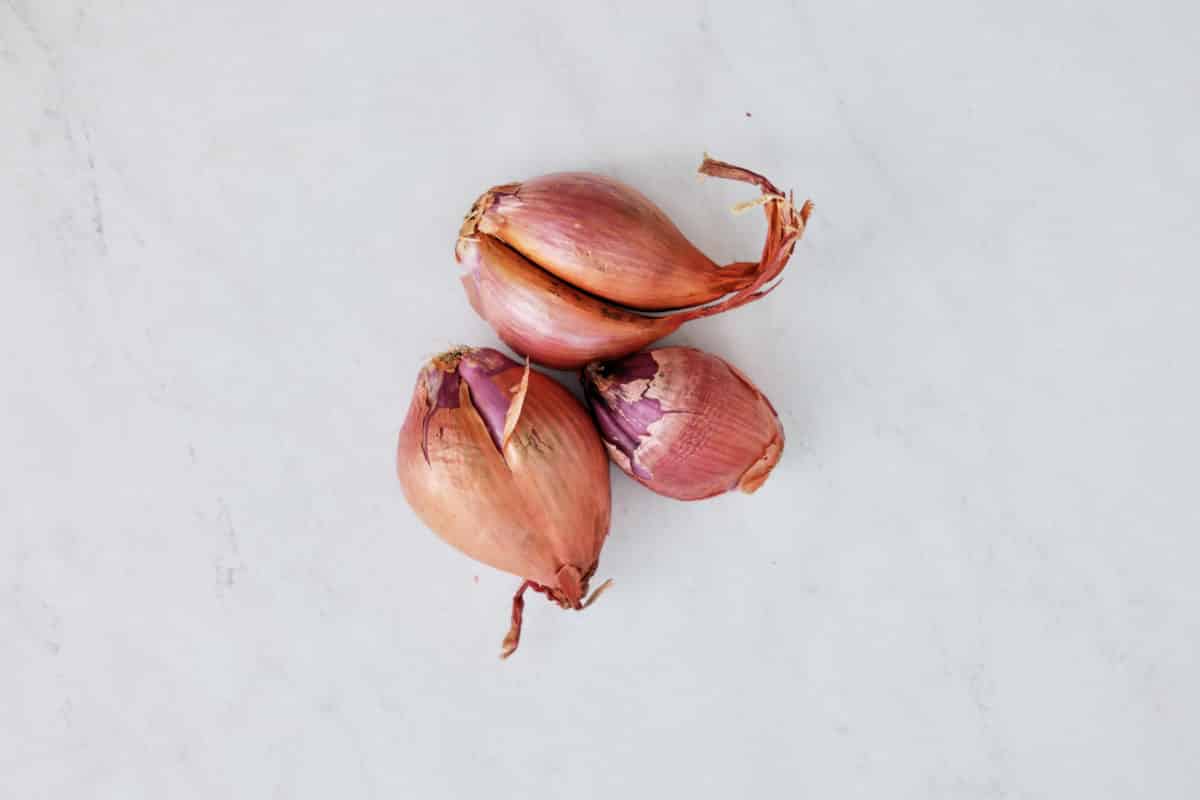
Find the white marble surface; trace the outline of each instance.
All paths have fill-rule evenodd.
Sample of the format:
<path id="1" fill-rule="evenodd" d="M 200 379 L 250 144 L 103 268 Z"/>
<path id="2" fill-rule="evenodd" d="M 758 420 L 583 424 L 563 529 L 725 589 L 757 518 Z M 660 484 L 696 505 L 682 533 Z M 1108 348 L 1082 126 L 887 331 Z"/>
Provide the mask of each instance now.
<path id="1" fill-rule="evenodd" d="M 1200 795 L 1200 633 L 1197 376 L 1200 173 L 1200 15 L 1195 4 L 1018 2 L 577 4 L 216 3 L 7 0 L 0 4 L 0 264 L 3 412 L 0 418 L 0 796 L 7 798 L 463 798 L 467 797 L 1194 798 Z M 613 531 L 600 566 L 615 588 L 583 615 L 531 602 L 523 649 L 507 664 L 495 659 L 515 580 L 466 561 L 425 531 L 405 506 L 392 474 L 392 446 L 420 359 L 453 342 L 495 342 L 460 294 L 450 250 L 461 213 L 486 185 L 568 167 L 602 170 L 643 187 L 712 255 L 727 261 L 757 252 L 762 219 L 727 214 L 753 191 L 691 177 L 702 151 L 757 168 L 818 204 L 783 288 L 756 307 L 692 325 L 675 338 L 733 359 L 768 391 L 791 433 L 784 461 L 760 494 L 688 505 L 657 498 L 615 474 Z"/>

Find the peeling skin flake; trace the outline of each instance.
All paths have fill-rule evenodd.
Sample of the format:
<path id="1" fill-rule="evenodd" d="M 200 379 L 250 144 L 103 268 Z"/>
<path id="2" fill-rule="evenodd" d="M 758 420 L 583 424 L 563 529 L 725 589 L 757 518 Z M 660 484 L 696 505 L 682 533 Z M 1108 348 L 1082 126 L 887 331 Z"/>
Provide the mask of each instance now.
<path id="1" fill-rule="evenodd" d="M 472 403 L 482 418 L 491 438 L 498 450 L 502 450 L 502 436 L 511 397 L 497 386 L 489 377 L 508 366 L 503 366 L 498 370 L 489 371 L 483 363 L 468 354 L 459 364 L 458 373 L 467 384 L 470 390 Z M 515 362 L 509 361 L 509 365 L 516 366 Z"/>
<path id="2" fill-rule="evenodd" d="M 460 383 L 465 381 L 470 391 L 471 401 L 484 423 L 495 446 L 502 452 L 502 439 L 506 418 L 512 399 L 490 379 L 507 369 L 519 365 L 496 350 L 488 347 L 464 352 L 454 350 L 425 369 L 424 379 L 426 383 L 429 408 L 422 421 L 422 451 L 428 464 L 428 431 L 433 416 L 438 409 L 456 409 L 460 407 Z"/>
<path id="3" fill-rule="evenodd" d="M 460 378 L 457 371 L 445 371 L 437 366 L 431 366 L 426 369 L 422 378 L 426 384 L 427 390 L 428 409 L 422 420 L 422 428 L 421 447 L 426 463 L 430 464 L 428 450 L 428 432 L 432 418 L 438 409 L 454 409 L 459 407 L 459 392 Z"/>
<path id="4" fill-rule="evenodd" d="M 662 418 L 666 412 L 659 401 L 646 395 L 659 367 L 650 352 L 644 352 L 616 361 L 591 366 L 585 382 L 585 391 L 604 439 L 625 455 L 635 475 L 647 480 L 652 476 L 637 460 L 635 456 L 641 439 L 649 434 L 650 426 Z"/>

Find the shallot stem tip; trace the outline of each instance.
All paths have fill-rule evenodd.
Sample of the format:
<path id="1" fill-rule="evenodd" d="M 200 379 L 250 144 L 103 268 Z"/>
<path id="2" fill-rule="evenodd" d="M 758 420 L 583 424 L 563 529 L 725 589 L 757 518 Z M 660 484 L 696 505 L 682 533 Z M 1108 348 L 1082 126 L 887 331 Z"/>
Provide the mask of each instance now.
<path id="1" fill-rule="evenodd" d="M 606 580 L 592 592 L 582 605 L 580 610 L 587 608 L 596 601 L 600 595 L 612 585 L 613 579 L 610 578 Z"/>

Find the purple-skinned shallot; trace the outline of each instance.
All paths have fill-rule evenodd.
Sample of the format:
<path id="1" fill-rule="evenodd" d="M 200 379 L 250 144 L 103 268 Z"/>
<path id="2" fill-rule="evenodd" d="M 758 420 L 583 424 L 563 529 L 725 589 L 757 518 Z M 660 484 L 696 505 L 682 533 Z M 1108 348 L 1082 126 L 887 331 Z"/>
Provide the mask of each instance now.
<path id="1" fill-rule="evenodd" d="M 750 380 L 726 361 L 692 347 L 667 347 L 641 352 L 614 361 L 589 363 L 583 374 L 585 395 L 610 456 L 622 470 L 657 493 L 681 500 L 704 499 L 736 489 L 752 494 L 765 482 L 783 452 L 784 431 L 772 404 Z"/>

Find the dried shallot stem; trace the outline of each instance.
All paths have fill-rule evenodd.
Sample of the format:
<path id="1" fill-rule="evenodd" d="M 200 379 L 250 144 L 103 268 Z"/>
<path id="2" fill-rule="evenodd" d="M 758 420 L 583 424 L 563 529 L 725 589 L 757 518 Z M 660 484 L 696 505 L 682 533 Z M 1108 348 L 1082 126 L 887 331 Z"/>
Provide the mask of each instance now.
<path id="1" fill-rule="evenodd" d="M 523 623 L 523 613 L 525 605 L 523 594 L 528 589 L 546 594 L 548 599 L 555 600 L 554 593 L 546 587 L 532 580 L 525 580 L 514 595 L 512 603 L 510 628 L 503 641 L 500 658 L 505 659 L 512 655 L 518 647 Z M 612 584 L 612 578 L 606 580 L 592 592 L 582 604 L 576 604 L 575 610 L 582 610 L 587 608 L 597 600 Z"/>
<path id="2" fill-rule="evenodd" d="M 505 659 L 512 655 L 516 650 L 519 644 L 523 620 L 523 612 L 525 604 L 523 594 L 528 588 L 540 592 L 546 592 L 546 588 L 531 580 L 525 580 L 512 598 L 511 619 L 510 628 L 503 641 L 500 658 Z"/>
<path id="3" fill-rule="evenodd" d="M 762 205 L 768 221 L 768 232 L 759 264 L 759 273 L 751 283 L 721 302 L 680 313 L 684 321 L 705 317 L 739 307 L 762 297 L 775 287 L 763 290 L 764 286 L 781 273 L 791 257 L 795 244 L 801 237 L 813 208 L 812 200 L 806 200 L 799 210 L 795 208 L 793 194 L 783 192 L 764 176 L 747 169 L 706 156 L 698 170 L 699 174 L 749 183 L 761 188 L 762 196 L 756 200 L 736 205 L 735 213 L 757 205 Z"/>
<path id="4" fill-rule="evenodd" d="M 613 579 L 610 578 L 606 580 L 591 593 L 581 606 L 580 610 L 586 609 L 598 599 L 600 595 L 612 585 Z"/>

